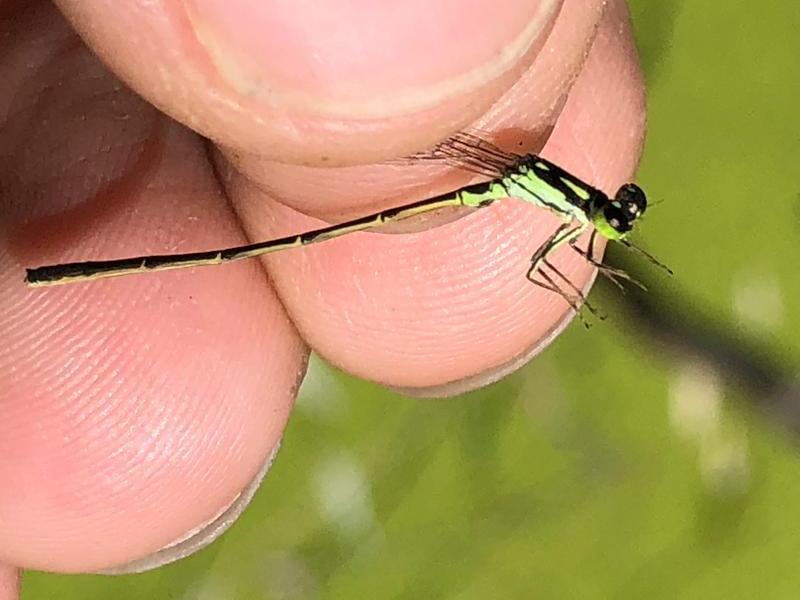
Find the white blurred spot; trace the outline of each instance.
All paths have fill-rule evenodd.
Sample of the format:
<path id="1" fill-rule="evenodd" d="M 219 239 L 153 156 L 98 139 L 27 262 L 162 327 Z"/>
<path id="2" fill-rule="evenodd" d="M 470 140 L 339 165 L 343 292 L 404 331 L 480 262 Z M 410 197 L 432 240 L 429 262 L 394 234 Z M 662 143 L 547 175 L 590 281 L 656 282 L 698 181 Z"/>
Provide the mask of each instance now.
<path id="1" fill-rule="evenodd" d="M 782 323 L 784 319 L 784 304 L 780 286 L 776 276 L 766 276 L 762 274 L 757 276 L 750 275 L 744 276 L 739 276 L 733 287 L 732 298 L 732 305 L 734 313 L 742 324 L 751 329 L 763 331 L 769 331 L 777 329 Z"/>
<path id="2" fill-rule="evenodd" d="M 740 495 L 747 491 L 750 479 L 748 442 L 745 433 L 726 423 L 723 416 L 722 385 L 715 370 L 701 362 L 686 362 L 671 382 L 670 389 L 670 421 L 676 431 L 697 447 L 700 472 L 704 483 L 712 494 L 724 496 Z"/>
<path id="3" fill-rule="evenodd" d="M 375 518 L 371 493 L 361 466 L 346 453 L 334 453 L 323 461 L 311 476 L 311 480 L 320 511 L 325 520 L 344 537 L 353 538 L 361 535 L 375 526 Z"/>
<path id="4" fill-rule="evenodd" d="M 684 436 L 694 441 L 698 442 L 719 426 L 721 407 L 721 385 L 717 375 L 713 370 L 700 363 L 685 363 L 670 383 L 669 397 L 670 421 L 674 429 Z"/>
<path id="5" fill-rule="evenodd" d="M 740 495 L 746 491 L 750 480 L 750 472 L 748 458 L 748 446 L 746 437 L 741 433 L 729 432 L 725 435 L 715 436 L 700 446 L 700 469 L 703 480 L 713 493 L 718 495 L 731 496 Z"/>

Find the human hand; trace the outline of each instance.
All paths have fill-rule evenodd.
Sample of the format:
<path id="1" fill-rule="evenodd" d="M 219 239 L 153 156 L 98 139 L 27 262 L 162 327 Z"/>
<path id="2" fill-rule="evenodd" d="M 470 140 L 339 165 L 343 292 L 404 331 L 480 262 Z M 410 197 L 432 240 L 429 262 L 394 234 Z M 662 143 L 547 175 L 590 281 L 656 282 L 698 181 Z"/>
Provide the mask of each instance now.
<path id="1" fill-rule="evenodd" d="M 521 203 L 501 203 L 450 224 L 410 235 L 363 234 L 225 267 L 171 272 L 41 290 L 27 289 L 22 282 L 23 268 L 53 262 L 215 248 L 304 231 L 326 219 L 335 220 L 441 193 L 466 182 L 465 176 L 430 167 L 403 169 L 373 163 L 419 151 L 476 122 L 482 131 L 533 132 L 526 142 L 543 155 L 603 189 L 613 190 L 635 170 L 644 129 L 643 89 L 623 3 L 598 0 L 472 2 L 404 3 L 257 3 L 246 0 L 127 3 L 60 0 L 61 9 L 112 69 L 161 110 L 215 141 L 213 145 L 166 117 L 131 92 L 88 52 L 68 25 L 48 3 L 7 2 L 0 11 L 3 126 L 0 130 L 0 279 L 0 501 L 0 559 L 11 565 L 59 571 L 91 571 L 146 558 L 133 568 L 147 568 L 188 552 L 212 538 L 243 509 L 285 427 L 309 346 L 343 370 L 419 395 L 449 394 L 486 384 L 513 370 L 551 341 L 571 316 L 565 302 L 524 279 L 530 255 L 556 224 L 551 215 Z M 579 256 L 559 255 L 560 269 L 579 287 L 588 284 L 593 272 Z M 152 554 L 197 529 L 183 546 Z"/>

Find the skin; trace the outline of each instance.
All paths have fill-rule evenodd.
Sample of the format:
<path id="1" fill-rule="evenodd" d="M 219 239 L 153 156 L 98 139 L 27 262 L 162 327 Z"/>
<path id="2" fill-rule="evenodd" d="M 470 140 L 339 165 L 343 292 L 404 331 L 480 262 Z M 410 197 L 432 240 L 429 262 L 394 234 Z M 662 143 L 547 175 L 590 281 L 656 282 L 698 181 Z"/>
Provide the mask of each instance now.
<path id="1" fill-rule="evenodd" d="M 11 600 L 19 597 L 19 576 L 17 571 L 13 568 L 7 565 L 2 565 L 0 568 L 0 600 Z"/>
<path id="2" fill-rule="evenodd" d="M 517 367 L 549 343 L 570 317 L 563 301 L 529 284 L 524 277 L 531 254 L 557 223 L 550 215 L 515 201 L 419 223 L 413 235 L 364 234 L 224 268 L 179 271 L 42 290 L 27 289 L 22 282 L 24 267 L 60 261 L 211 248 L 282 235 L 439 193 L 468 182 L 470 176 L 436 165 L 400 168 L 373 163 L 421 150 L 466 126 L 492 132 L 499 144 L 520 142 L 610 193 L 633 176 L 644 131 L 643 87 L 623 2 L 595 0 L 470 2 L 443 0 L 436 12 L 428 2 L 374 3 L 342 0 L 329 15 L 311 11 L 317 3 L 222 1 L 119 3 L 106 0 L 60 0 L 59 11 L 44 2 L 0 2 L 0 120 L 0 456 L 0 563 L 65 572 L 94 571 L 145 557 L 214 518 L 245 489 L 281 439 L 310 346 L 345 371 L 420 395 L 449 394 L 487 384 Z M 588 286 L 594 272 L 568 248 L 555 261 L 578 286 Z M 8 569 L 0 571 L 0 599 L 16 597 Z M 76 30 L 107 65 L 88 52 Z M 122 78 L 147 100 L 134 95 L 116 77 Z"/>

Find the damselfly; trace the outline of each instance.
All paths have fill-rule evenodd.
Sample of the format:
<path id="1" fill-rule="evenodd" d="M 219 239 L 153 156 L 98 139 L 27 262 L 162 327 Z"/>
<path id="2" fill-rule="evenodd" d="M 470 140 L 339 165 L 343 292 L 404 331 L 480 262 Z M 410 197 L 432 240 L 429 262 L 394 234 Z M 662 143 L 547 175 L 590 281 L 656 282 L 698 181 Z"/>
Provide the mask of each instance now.
<path id="1" fill-rule="evenodd" d="M 565 245 L 571 247 L 619 287 L 621 278 L 639 285 L 623 271 L 604 264 L 595 257 L 595 242 L 597 235 L 622 244 L 646 256 L 648 260 L 671 273 L 669 269 L 651 255 L 628 240 L 627 236 L 647 208 L 646 196 L 640 187 L 632 183 L 623 184 L 612 198 L 547 160 L 535 154 L 522 155 L 503 150 L 472 133 L 460 133 L 435 147 L 432 151 L 415 154 L 402 162 L 441 160 L 453 166 L 488 177 L 488 181 L 465 186 L 451 192 L 341 223 L 277 239 L 218 250 L 176 254 L 150 255 L 110 260 L 77 262 L 44 266 L 27 270 L 26 283 L 35 287 L 58 285 L 147 272 L 222 264 L 326 241 L 354 232 L 368 230 L 448 207 L 482 208 L 507 198 L 517 198 L 558 215 L 563 222 L 533 254 L 527 278 L 536 285 L 560 295 L 578 313 L 582 303 L 591 311 L 596 312 L 578 288 L 552 264 L 549 258 L 556 249 Z M 579 236 L 592 229 L 586 249 L 578 247 Z"/>

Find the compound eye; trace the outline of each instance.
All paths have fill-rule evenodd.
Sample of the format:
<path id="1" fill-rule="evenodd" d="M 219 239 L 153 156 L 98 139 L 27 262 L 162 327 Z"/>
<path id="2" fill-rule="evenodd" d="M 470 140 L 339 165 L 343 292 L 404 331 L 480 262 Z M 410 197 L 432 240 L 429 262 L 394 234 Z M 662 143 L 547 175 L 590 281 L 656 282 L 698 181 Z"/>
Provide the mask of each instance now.
<path id="1" fill-rule="evenodd" d="M 643 214 L 647 207 L 647 201 L 643 190 L 633 183 L 629 183 L 620 187 L 614 199 L 623 207 L 625 212 L 632 218 L 637 218 Z"/>
<path id="2" fill-rule="evenodd" d="M 609 226 L 619 233 L 625 233 L 631 230 L 631 219 L 621 207 L 610 205 L 606 207 L 604 213 L 605 219 Z"/>

